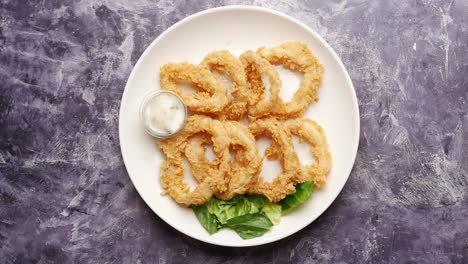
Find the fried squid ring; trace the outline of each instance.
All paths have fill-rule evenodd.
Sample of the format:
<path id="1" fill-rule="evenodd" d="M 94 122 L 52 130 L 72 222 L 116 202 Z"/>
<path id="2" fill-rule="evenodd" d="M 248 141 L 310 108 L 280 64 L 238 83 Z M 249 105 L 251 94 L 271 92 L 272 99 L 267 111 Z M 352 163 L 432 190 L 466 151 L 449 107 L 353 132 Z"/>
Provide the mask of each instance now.
<path id="1" fill-rule="evenodd" d="M 276 202 L 282 199 L 288 195 L 295 192 L 295 185 L 299 171 L 300 163 L 296 153 L 294 151 L 291 135 L 283 128 L 283 124 L 275 119 L 260 119 L 249 125 L 249 130 L 253 133 L 255 137 L 266 136 L 270 137 L 281 150 L 277 152 L 277 157 L 281 164 L 283 171 L 271 182 L 265 182 L 263 178 L 259 177 L 250 185 L 249 193 L 256 194 L 261 194 L 267 197 L 272 202 Z"/>
<path id="2" fill-rule="evenodd" d="M 229 199 L 237 195 L 246 193 L 249 188 L 249 186 L 257 177 L 262 167 L 262 159 L 257 148 L 255 139 L 246 126 L 245 126 L 240 123 L 232 121 L 225 121 L 224 125 L 229 135 L 231 149 L 236 153 L 234 162 L 231 163 L 231 171 L 228 178 L 227 176 L 228 186 L 227 191 L 219 193 L 218 197 L 225 200 Z"/>
<path id="3" fill-rule="evenodd" d="M 310 151 L 315 160 L 315 163 L 307 166 L 301 165 L 301 171 L 297 180 L 299 183 L 307 181 L 313 181 L 316 186 L 320 188 L 325 185 L 327 177 L 332 165 L 331 155 L 329 151 L 326 137 L 322 127 L 312 120 L 303 118 L 296 119 L 293 119 L 282 122 L 283 126 L 293 135 L 298 136 L 300 141 L 304 141 L 311 144 Z M 279 145 L 272 145 L 267 151 L 266 157 L 270 159 L 275 159 L 281 154 L 282 150 Z"/>
<path id="4" fill-rule="evenodd" d="M 218 160 L 216 159 L 210 161 L 206 157 L 207 146 L 212 146 L 213 144 L 212 140 L 210 135 L 206 133 L 199 133 L 189 138 L 185 146 L 184 151 L 186 157 L 191 170 L 193 176 L 198 183 L 202 182 L 206 175 L 212 175 L 218 172 Z"/>
<path id="5" fill-rule="evenodd" d="M 233 84 L 230 88 L 231 99 L 223 111 L 220 117 L 224 117 L 228 119 L 239 120 L 246 111 L 247 109 L 247 100 L 248 96 L 247 91 L 247 83 L 246 76 L 241 63 L 237 58 L 228 51 L 223 50 L 221 51 L 215 51 L 208 54 L 199 65 L 206 67 L 211 71 L 215 70 L 230 77 Z M 226 86 L 226 92 L 228 89 Z"/>
<path id="6" fill-rule="evenodd" d="M 259 55 L 267 60 L 272 64 L 277 65 L 281 64 L 291 70 L 303 73 L 303 78 L 298 89 L 290 102 L 285 103 L 284 111 L 278 115 L 283 118 L 296 117 L 304 113 L 310 104 L 318 100 L 318 91 L 322 76 L 323 70 L 322 66 L 308 48 L 305 43 L 297 41 L 293 41 L 291 42 L 287 42 L 272 48 L 263 47 L 258 49 L 257 52 Z"/>
<path id="7" fill-rule="evenodd" d="M 249 86 L 247 99 L 249 97 L 248 106 L 249 104 L 248 114 L 250 119 L 254 120 L 276 112 L 280 113 L 284 112 L 284 105 L 279 95 L 281 83 L 277 70 L 266 60 L 262 58 L 257 54 L 251 51 L 247 51 L 240 56 L 240 60 L 246 73 Z M 266 75 L 270 86 L 269 89 L 269 99 L 266 93 L 266 85 L 262 79 L 262 75 Z"/>
<path id="8" fill-rule="evenodd" d="M 229 139 L 228 147 L 235 153 L 233 161 L 230 161 L 230 169 L 226 174 L 225 179 L 227 183 L 227 190 L 215 192 L 215 194 L 219 199 L 227 200 L 237 195 L 246 193 L 251 183 L 255 180 L 261 169 L 262 165 L 262 160 L 255 143 L 255 139 L 246 127 L 238 122 L 230 121 L 223 121 L 223 125 L 227 132 Z M 207 135 L 198 135 L 189 141 L 185 147 L 185 154 L 195 179 L 202 183 L 206 177 L 211 177 L 211 174 L 217 173 L 218 160 L 210 161 L 206 159 L 205 154 L 206 149 L 204 145 L 214 144 Z"/>
<path id="9" fill-rule="evenodd" d="M 216 114 L 221 112 L 227 104 L 228 100 L 225 87 L 220 79 L 213 75 L 207 68 L 187 63 L 168 63 L 161 68 L 160 75 L 160 82 L 163 89 L 175 92 L 180 96 L 190 111 L 201 113 L 207 113 Z M 187 81 L 191 83 L 197 91 L 193 94 L 184 93 L 176 84 L 181 81 Z"/>
<path id="10" fill-rule="evenodd" d="M 166 157 L 166 161 L 161 165 L 160 176 L 161 183 L 164 190 L 163 194 L 169 194 L 177 203 L 187 206 L 191 204 L 202 204 L 210 200 L 214 192 L 226 190 L 226 184 L 224 178 L 226 173 L 230 168 L 229 140 L 228 135 L 221 122 L 205 116 L 194 115 L 189 117 L 184 127 L 175 137 L 160 141 L 159 145 Z M 193 191 L 190 191 L 190 186 L 184 181 L 183 168 L 184 170 L 183 159 L 183 149 L 189 137 L 200 132 L 205 132 L 212 135 L 213 145 L 213 150 L 219 160 L 217 172 L 206 176 Z"/>

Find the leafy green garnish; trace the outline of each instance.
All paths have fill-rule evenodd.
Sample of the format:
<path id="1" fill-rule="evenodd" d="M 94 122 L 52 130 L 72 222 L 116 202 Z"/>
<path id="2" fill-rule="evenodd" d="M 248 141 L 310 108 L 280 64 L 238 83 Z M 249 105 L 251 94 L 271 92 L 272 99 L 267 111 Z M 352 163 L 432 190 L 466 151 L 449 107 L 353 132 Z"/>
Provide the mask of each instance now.
<path id="1" fill-rule="evenodd" d="M 216 198 L 213 198 L 205 204 L 209 212 L 217 217 L 218 221 L 222 224 L 226 224 L 229 219 L 239 216 L 256 213 L 263 207 L 264 201 L 262 197 L 256 196 L 238 196 L 226 201 L 220 200 Z"/>
<path id="2" fill-rule="evenodd" d="M 274 225 L 276 225 L 280 223 L 282 208 L 279 204 L 268 202 L 270 201 L 266 201 L 264 206 L 261 210 L 269 219 Z"/>
<path id="3" fill-rule="evenodd" d="M 296 192 L 287 196 L 279 202 L 282 208 L 282 215 L 284 215 L 288 214 L 292 210 L 302 204 L 309 199 L 313 191 L 314 186 L 312 182 L 309 181 L 296 185 Z"/>
<path id="4" fill-rule="evenodd" d="M 242 239 L 251 239 L 262 235 L 270 229 L 273 225 L 277 225 L 280 221 L 281 216 L 286 214 L 303 203 L 308 200 L 313 190 L 313 182 L 306 182 L 296 185 L 296 192 L 287 196 L 278 203 L 270 203 L 264 196 L 258 195 L 244 195 L 235 197 L 227 201 L 221 200 L 213 197 L 206 204 L 195 206 L 191 206 L 203 227 L 211 234 L 216 233 L 220 228 L 225 227 L 232 228 Z"/>
<path id="5" fill-rule="evenodd" d="M 245 197 L 258 208 L 263 208 L 265 203 L 266 199 L 264 196 L 260 195 L 246 195 L 248 196 L 243 196 Z"/>
<path id="6" fill-rule="evenodd" d="M 264 214 L 260 213 L 253 214 L 248 214 L 232 218 L 227 221 L 226 226 L 233 229 L 241 238 L 245 239 L 249 239 L 257 237 L 262 235 L 270 229 L 273 225 L 271 221 Z"/>
<path id="7" fill-rule="evenodd" d="M 202 205 L 197 205 L 199 206 L 192 205 L 191 207 L 193 210 L 197 218 L 203 227 L 207 230 L 209 234 L 213 234 L 217 232 L 221 227 L 221 225 L 215 215 L 210 213 L 205 203 Z"/>

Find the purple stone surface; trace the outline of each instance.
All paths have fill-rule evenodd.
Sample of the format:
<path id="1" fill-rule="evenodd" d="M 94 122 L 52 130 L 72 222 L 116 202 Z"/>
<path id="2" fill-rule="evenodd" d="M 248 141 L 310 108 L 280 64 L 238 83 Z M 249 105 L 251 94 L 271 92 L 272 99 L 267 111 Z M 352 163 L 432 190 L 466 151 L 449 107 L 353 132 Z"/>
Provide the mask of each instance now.
<path id="1" fill-rule="evenodd" d="M 0 263 L 321 263 L 468 263 L 468 4 L 467 0 L 445 1 L 317 1 L 171 1 L 123 0 L 109 1 L 0 0 Z M 148 208 L 132 186 L 121 157 L 118 136 L 118 114 L 120 100 L 126 80 L 139 56 L 155 37 L 180 19 L 207 8 L 233 4 L 251 4 L 276 9 L 302 21 L 323 36 L 341 57 L 351 76 L 358 94 L 361 117 L 361 141 L 354 169 L 343 191 L 330 208 L 315 222 L 292 236 L 269 245 L 240 249 L 211 246 L 181 234 L 162 221 Z"/>

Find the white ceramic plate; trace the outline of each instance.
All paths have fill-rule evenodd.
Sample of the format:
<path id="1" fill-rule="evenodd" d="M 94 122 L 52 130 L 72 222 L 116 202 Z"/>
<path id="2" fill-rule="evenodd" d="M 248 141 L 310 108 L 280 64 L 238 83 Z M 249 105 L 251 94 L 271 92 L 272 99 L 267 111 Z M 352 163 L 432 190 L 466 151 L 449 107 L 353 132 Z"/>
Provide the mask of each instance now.
<path id="1" fill-rule="evenodd" d="M 321 215 L 338 196 L 349 176 L 357 153 L 359 134 L 359 113 L 356 95 L 350 78 L 342 63 L 330 46 L 316 33 L 302 23 L 281 13 L 263 8 L 240 6 L 232 6 L 207 10 L 188 17 L 172 26 L 153 41 L 137 62 L 127 82 L 121 103 L 119 125 L 120 144 L 124 161 L 129 175 L 138 192 L 151 209 L 167 223 L 184 234 L 199 240 L 218 245 L 240 247 L 264 244 L 284 238 L 302 229 Z M 281 219 L 281 223 L 262 236 L 249 240 L 243 240 L 231 230 L 224 229 L 213 235 L 209 235 L 200 224 L 191 209 L 179 207 L 170 197 L 159 195 L 162 190 L 159 179 L 159 167 L 164 157 L 157 148 L 152 138 L 147 135 L 139 119 L 139 106 L 145 96 L 155 89 L 159 89 L 159 69 L 164 63 L 186 61 L 198 64 L 207 53 L 215 50 L 226 49 L 236 54 L 249 49 L 255 50 L 259 47 L 276 45 L 288 40 L 298 40 L 305 41 L 323 65 L 325 70 L 319 94 L 319 102 L 311 105 L 305 115 L 321 124 L 327 135 L 333 160 L 333 164 L 326 187 L 315 192 L 309 201 L 297 210 Z M 281 69 L 283 87 L 298 87 L 299 80 L 297 76 Z M 262 175 L 274 175 L 278 173 L 278 165 L 266 163 Z M 289 98 L 296 90 L 283 88 L 281 94 L 285 99 Z M 301 160 L 310 156 L 302 145 L 299 150 Z"/>

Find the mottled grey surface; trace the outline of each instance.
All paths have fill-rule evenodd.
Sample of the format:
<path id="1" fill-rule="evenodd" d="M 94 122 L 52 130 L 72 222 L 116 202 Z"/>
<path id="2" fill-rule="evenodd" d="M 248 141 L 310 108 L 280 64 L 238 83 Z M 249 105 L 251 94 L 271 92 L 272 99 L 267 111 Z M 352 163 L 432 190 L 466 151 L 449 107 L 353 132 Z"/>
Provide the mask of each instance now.
<path id="1" fill-rule="evenodd" d="M 248 263 L 448 263 L 468 263 L 468 4 L 467 0 L 447 1 L 225 1 L 114 1 L 0 0 L 0 263 L 87 263 Z M 216 247 L 196 241 L 178 232 L 159 219 L 144 203 L 132 186 L 121 158 L 118 137 L 118 109 L 126 79 L 139 56 L 154 38 L 175 22 L 191 14 L 217 5 L 234 3 L 251 4 L 274 8 L 301 20 L 324 37 L 340 56 L 350 73 L 358 94 L 362 125 L 359 151 L 354 169 L 343 191 L 332 206 L 315 222 L 295 235 L 275 243 L 254 248 L 238 249 Z"/>

